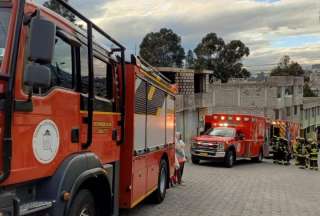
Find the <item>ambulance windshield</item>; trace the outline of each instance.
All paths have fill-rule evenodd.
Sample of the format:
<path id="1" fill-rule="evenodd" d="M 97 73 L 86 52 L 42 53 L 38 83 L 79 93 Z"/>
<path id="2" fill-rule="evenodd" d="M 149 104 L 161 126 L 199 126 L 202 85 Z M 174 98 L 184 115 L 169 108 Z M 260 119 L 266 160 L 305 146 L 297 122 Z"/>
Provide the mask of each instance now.
<path id="1" fill-rule="evenodd" d="M 219 128 L 213 128 L 209 129 L 206 133 L 206 135 L 212 136 L 225 137 L 234 137 L 235 135 L 235 129 L 233 128 L 221 127 L 217 127 Z"/>
<path id="2" fill-rule="evenodd" d="M 9 21 L 10 17 L 11 9 L 9 8 L 0 8 L 0 64 L 1 66 L 2 62 L 4 56 L 6 45 L 8 30 Z"/>

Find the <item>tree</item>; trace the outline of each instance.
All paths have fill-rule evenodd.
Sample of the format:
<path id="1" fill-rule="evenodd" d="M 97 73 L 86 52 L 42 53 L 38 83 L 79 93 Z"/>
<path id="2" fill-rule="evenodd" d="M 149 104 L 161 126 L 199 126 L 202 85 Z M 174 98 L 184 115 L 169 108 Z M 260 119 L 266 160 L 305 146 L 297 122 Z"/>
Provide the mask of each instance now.
<path id="1" fill-rule="evenodd" d="M 279 63 L 277 67 L 273 69 L 270 75 L 273 76 L 304 76 L 305 73 L 303 69 L 299 63 L 292 61 L 288 55 L 286 55 L 281 58 Z"/>
<path id="2" fill-rule="evenodd" d="M 214 33 L 208 33 L 202 40 L 198 45 L 194 51 L 197 57 L 195 65 L 196 69 L 201 70 L 205 69 L 212 70 L 213 74 L 211 75 L 211 79 L 214 77 L 222 81 L 223 82 L 227 82 L 231 78 L 245 78 L 250 77 L 251 73 L 248 70 L 244 69 L 241 60 L 245 57 L 249 56 L 250 52 L 249 48 L 245 44 L 239 40 L 234 40 L 226 44 L 223 39 L 219 37 Z"/>
<path id="3" fill-rule="evenodd" d="M 194 66 L 194 62 L 195 64 L 194 59 L 194 54 L 192 50 L 188 50 L 188 52 L 186 58 L 186 68 L 192 69 Z"/>
<path id="4" fill-rule="evenodd" d="M 308 84 L 309 83 L 305 83 L 304 85 L 303 92 L 303 97 L 317 97 L 317 95 L 313 92 Z"/>
<path id="5" fill-rule="evenodd" d="M 70 21 L 74 23 L 76 20 L 76 19 L 75 15 L 71 13 L 71 12 L 67 10 L 55 0 L 51 0 L 44 2 L 44 6 L 54 11 Z M 63 0 L 67 2 L 70 0 Z"/>
<path id="6" fill-rule="evenodd" d="M 185 52 L 181 44 L 181 37 L 179 36 L 170 29 L 163 28 L 158 32 L 152 32 L 147 34 L 140 45 L 140 56 L 147 61 L 152 65 L 158 67 L 174 67 L 172 66 L 182 67 L 185 56 Z"/>

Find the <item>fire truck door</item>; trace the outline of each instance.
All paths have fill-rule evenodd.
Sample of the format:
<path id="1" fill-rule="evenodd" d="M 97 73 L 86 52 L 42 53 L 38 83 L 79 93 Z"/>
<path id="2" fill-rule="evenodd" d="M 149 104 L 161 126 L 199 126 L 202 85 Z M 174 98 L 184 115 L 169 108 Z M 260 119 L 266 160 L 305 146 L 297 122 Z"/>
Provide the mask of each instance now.
<path id="1" fill-rule="evenodd" d="M 119 147 L 116 143 L 120 136 L 120 127 L 118 123 L 120 120 L 120 113 L 116 112 L 118 106 L 115 88 L 116 88 L 115 82 L 112 81 L 116 79 L 114 65 L 108 62 L 108 60 L 94 55 L 93 59 L 94 73 L 94 91 L 93 114 L 92 144 L 89 149 L 96 154 L 103 163 L 106 163 L 118 160 L 117 152 L 119 151 Z M 81 95 L 81 115 L 85 118 L 87 115 L 87 106 L 88 100 L 85 94 L 87 89 L 83 89 L 83 95 Z M 86 122 L 82 122 L 81 129 L 81 143 L 85 143 L 87 138 L 87 126 Z M 82 85 L 85 86 L 85 79 L 87 71 L 81 69 Z M 88 49 L 82 48 L 81 55 L 87 52 Z M 82 60 L 85 61 L 86 57 Z"/>
<path id="2" fill-rule="evenodd" d="M 78 139 L 80 120 L 80 116 L 79 112 L 80 100 L 79 93 L 74 91 L 75 85 L 75 48 L 61 37 L 57 36 L 54 51 L 54 56 L 51 64 L 45 65 L 49 70 L 51 74 L 51 81 L 50 86 L 43 88 L 24 86 L 22 88 L 24 92 L 16 91 L 16 100 L 13 127 L 13 138 L 15 145 L 13 148 L 13 157 L 22 157 L 22 160 L 12 160 L 12 173 L 21 176 L 37 178 L 50 174 L 55 170 L 54 166 L 58 166 L 65 157 L 70 154 L 79 150 L 79 137 Z M 25 97 L 32 91 L 32 95 L 31 99 L 26 101 Z M 27 66 L 32 63 L 26 62 Z M 25 82 L 20 82 L 17 86 Z"/>

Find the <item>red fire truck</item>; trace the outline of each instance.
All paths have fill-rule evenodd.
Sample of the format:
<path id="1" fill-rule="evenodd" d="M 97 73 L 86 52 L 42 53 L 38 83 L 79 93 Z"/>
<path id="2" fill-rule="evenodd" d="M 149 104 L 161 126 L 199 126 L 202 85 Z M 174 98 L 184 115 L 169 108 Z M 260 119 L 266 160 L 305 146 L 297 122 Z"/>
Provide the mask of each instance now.
<path id="1" fill-rule="evenodd" d="M 266 145 L 268 127 L 267 120 L 263 117 L 251 115 L 233 114 L 213 114 L 205 117 L 206 132 L 203 135 L 193 138 L 193 142 L 191 147 L 192 163 L 198 164 L 202 160 L 223 161 L 228 168 L 232 167 L 236 159 L 249 158 L 255 161 L 262 161 L 264 154 L 264 145 Z"/>
<path id="2" fill-rule="evenodd" d="M 156 202 L 160 202 L 164 199 L 169 180 L 174 172 L 175 90 L 161 75 L 135 58 L 129 63 L 125 63 L 125 48 L 118 42 L 76 10 L 62 0 L 56 0 L 63 8 L 76 16 L 81 22 L 80 28 L 53 12 L 43 7 L 24 0 L 1 0 L 0 5 L 0 89 L 0 216 L 27 215 L 68 215 L 72 216 L 83 215 L 118 215 L 118 208 L 131 208 L 151 194 Z M 105 47 L 93 38 L 102 39 L 113 44 L 111 48 Z"/>

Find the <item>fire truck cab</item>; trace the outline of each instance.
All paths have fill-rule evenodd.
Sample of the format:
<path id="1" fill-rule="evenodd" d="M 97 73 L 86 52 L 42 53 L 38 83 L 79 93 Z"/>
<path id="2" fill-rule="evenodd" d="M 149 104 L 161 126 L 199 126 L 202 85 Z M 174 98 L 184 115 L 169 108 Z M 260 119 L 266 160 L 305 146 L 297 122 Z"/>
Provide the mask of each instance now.
<path id="1" fill-rule="evenodd" d="M 265 118 L 251 115 L 233 114 L 218 114 L 208 115 L 205 118 L 206 132 L 200 136 L 193 138 L 191 149 L 192 161 L 193 163 L 198 164 L 202 160 L 220 161 L 224 162 L 225 166 L 229 168 L 232 167 L 237 159 L 245 158 L 249 158 L 255 161 L 262 161 L 264 154 L 264 146 L 266 145 L 267 129 L 267 122 Z"/>
<path id="2" fill-rule="evenodd" d="M 150 194 L 158 204 L 164 199 L 170 178 L 174 173 L 175 90 L 158 72 L 134 58 L 131 63 L 125 62 L 125 47 L 72 7 L 62 0 L 56 0 L 64 9 L 75 15 L 80 22 L 72 23 L 50 10 L 31 1 L 19 0 L 1 0 L 0 5 L 0 79 L 0 216 L 31 215 L 79 216 L 84 215 L 118 215 L 119 208 L 132 208 Z M 113 44 L 108 48 L 103 44 Z"/>

